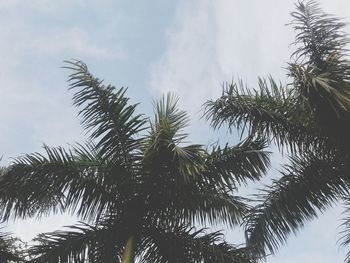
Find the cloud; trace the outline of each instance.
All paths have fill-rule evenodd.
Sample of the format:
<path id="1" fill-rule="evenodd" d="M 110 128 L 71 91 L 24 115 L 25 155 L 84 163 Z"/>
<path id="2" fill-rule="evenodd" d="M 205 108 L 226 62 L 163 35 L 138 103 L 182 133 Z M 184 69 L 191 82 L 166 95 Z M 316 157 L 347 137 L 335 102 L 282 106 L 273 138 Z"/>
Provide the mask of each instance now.
<path id="1" fill-rule="evenodd" d="M 0 36 L 2 40 L 0 43 L 0 53 L 5 53 L 15 59 L 21 59 L 40 55 L 43 58 L 66 55 L 77 56 L 88 59 L 107 60 L 112 60 L 125 59 L 126 55 L 126 50 L 116 41 L 112 44 L 109 40 L 118 32 L 115 32 L 114 23 L 109 23 L 108 12 L 116 8 L 111 6 L 113 1 L 68 1 L 64 0 L 60 1 L 48 1 L 44 0 L 26 1 L 15 1 L 1 1 L 0 7 L 0 11 L 3 15 L 0 18 Z"/>
<path id="2" fill-rule="evenodd" d="M 111 32 L 107 32 L 111 25 L 107 25 L 99 30 L 95 29 L 105 22 L 103 14 L 106 7 L 110 7 L 113 1 L 88 1 L 89 5 L 84 1 L 46 1 L 42 0 L 28 1 L 20 1 L 0 1 L 0 55 L 1 59 L 0 68 L 0 121 L 2 125 L 0 132 L 0 155 L 4 154 L 4 161 L 10 156 L 14 156 L 27 151 L 40 150 L 40 146 L 43 142 L 54 145 L 77 141 L 83 137 L 75 112 L 71 104 L 70 94 L 66 90 L 66 72 L 59 68 L 62 64 L 63 59 L 76 58 L 87 60 L 107 62 L 125 60 L 127 56 L 127 52 L 122 46 L 111 40 Z M 97 21 L 83 17 L 87 14 L 101 18 Z M 100 10 L 93 9 L 100 4 Z"/>
<path id="3" fill-rule="evenodd" d="M 181 2 L 177 10 L 177 14 L 173 25 L 168 32 L 168 46 L 166 51 L 158 63 L 154 64 L 151 73 L 150 85 L 153 92 L 162 92 L 172 91 L 178 93 L 181 97 L 181 102 L 188 106 L 192 105 L 195 107 L 186 107 L 198 111 L 200 105 L 204 102 L 203 98 L 211 97 L 212 91 L 209 87 L 216 87 L 219 83 L 216 74 L 217 69 L 214 46 L 215 42 L 214 38 L 215 32 L 214 17 L 208 12 L 214 5 L 212 1 L 201 1 L 199 5 L 192 1 Z"/>
<path id="4" fill-rule="evenodd" d="M 258 76 L 276 73 L 277 77 L 283 76 L 282 69 L 288 57 L 288 45 L 291 41 L 290 31 L 284 25 L 287 21 L 288 14 L 291 9 L 290 5 L 284 3 L 253 1 L 248 2 L 223 0 L 213 2 L 208 0 L 202 1 L 184 1 L 180 2 L 175 20 L 168 33 L 168 46 L 162 58 L 154 64 L 151 70 L 150 86 L 154 93 L 161 92 L 174 91 L 180 95 L 185 106 L 192 113 L 199 110 L 206 99 L 218 96 L 221 91 L 221 82 L 229 81 L 234 77 L 241 77 L 250 83 L 254 85 Z"/>
<path id="5" fill-rule="evenodd" d="M 40 35 L 30 41 L 26 41 L 22 48 L 25 53 L 29 53 L 31 52 L 35 54 L 47 57 L 54 56 L 72 56 L 82 58 L 91 59 L 91 58 L 104 61 L 109 60 L 120 60 L 126 58 L 126 53 L 118 46 L 109 47 L 104 46 L 98 39 L 81 28 L 74 27 L 54 32 Z M 29 39 L 31 35 L 27 34 L 26 38 Z"/>

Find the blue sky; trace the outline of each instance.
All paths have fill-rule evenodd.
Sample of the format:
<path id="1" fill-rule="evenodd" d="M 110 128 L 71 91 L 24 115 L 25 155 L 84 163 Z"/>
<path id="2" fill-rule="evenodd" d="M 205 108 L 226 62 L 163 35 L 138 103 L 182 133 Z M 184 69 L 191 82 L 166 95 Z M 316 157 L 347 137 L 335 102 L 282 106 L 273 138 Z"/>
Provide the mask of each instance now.
<path id="1" fill-rule="evenodd" d="M 82 140 L 84 134 L 79 125 L 75 110 L 71 105 L 71 93 L 67 92 L 66 79 L 68 72 L 61 68 L 63 60 L 72 58 L 84 60 L 95 75 L 116 86 L 129 86 L 129 96 L 136 102 L 141 102 L 140 111 L 152 115 L 152 100 L 169 91 L 175 92 L 180 96 L 181 106 L 189 112 L 193 121 L 189 130 L 193 142 L 210 143 L 220 137 L 220 141 L 233 140 L 226 132 L 213 133 L 201 119 L 201 104 L 207 99 L 220 95 L 222 82 L 241 77 L 253 88 L 258 76 L 272 75 L 285 81 L 285 67 L 292 49 L 289 45 L 293 40 L 293 31 L 284 25 L 291 21 L 289 14 L 294 9 L 294 1 L 268 0 L 264 1 L 254 0 L 241 1 L 235 0 L 176 0 L 132 1 L 106 0 L 0 0 L 0 121 L 2 125 L 0 131 L 0 146 L 4 164 L 22 153 L 39 151 L 43 142 L 51 146 L 64 145 Z M 287 246 L 281 249 L 277 257 L 269 258 L 268 262 L 288 263 L 293 262 L 342 262 L 345 252 L 337 247 L 341 208 L 333 208 L 319 219 L 307 225 L 296 238 L 290 238 Z M 75 219 L 66 216 L 56 215 L 35 224 L 33 220 L 10 223 L 9 229 L 28 241 L 38 231 L 51 231 L 63 225 L 71 224 Z M 346 0 L 320 0 L 321 5 L 326 11 L 342 17 L 350 17 L 350 3 Z M 228 233 L 230 240 L 240 242 L 236 232 Z M 275 164 L 276 170 L 282 157 L 276 156 Z"/>

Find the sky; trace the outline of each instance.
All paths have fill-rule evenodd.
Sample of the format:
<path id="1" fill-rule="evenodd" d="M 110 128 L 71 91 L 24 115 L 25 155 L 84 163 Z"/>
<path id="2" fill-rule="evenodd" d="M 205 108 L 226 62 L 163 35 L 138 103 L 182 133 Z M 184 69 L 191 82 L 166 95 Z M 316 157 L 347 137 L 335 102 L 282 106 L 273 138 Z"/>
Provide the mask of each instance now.
<path id="1" fill-rule="evenodd" d="M 139 111 L 152 116 L 152 101 L 167 92 L 175 92 L 180 98 L 180 106 L 189 112 L 192 122 L 188 130 L 191 134 L 191 141 L 207 144 L 219 139 L 220 141 L 233 140 L 235 136 L 223 131 L 213 132 L 202 118 L 202 103 L 208 99 L 219 97 L 223 82 L 241 78 L 252 88 L 256 86 L 257 77 L 271 75 L 285 83 L 285 68 L 293 48 L 290 44 L 293 40 L 294 32 L 287 25 L 291 19 L 289 13 L 294 10 L 294 1 L 262 0 L 155 0 L 151 1 L 93 0 L 0 0 L 0 153 L 3 157 L 2 164 L 6 165 L 12 158 L 24 153 L 41 151 L 43 143 L 53 146 L 66 146 L 77 141 L 82 141 L 84 136 L 71 101 L 72 93 L 67 91 L 67 70 L 62 69 L 64 59 L 78 59 L 84 61 L 95 75 L 118 87 L 129 87 L 128 94 L 134 102 L 140 102 Z M 337 245 L 342 208 L 336 206 L 308 225 L 295 237 L 289 238 L 288 245 L 282 248 L 276 256 L 268 258 L 267 263 L 316 262 L 342 262 L 346 251 Z M 76 219 L 65 215 L 57 215 L 41 219 L 39 223 L 33 220 L 10 222 L 6 228 L 27 241 L 40 231 L 49 231 L 74 223 Z M 323 9 L 350 22 L 350 2 L 346 0 L 319 0 Z M 242 239 L 236 233 L 227 231 L 227 237 L 234 242 Z M 276 155 L 274 159 L 274 174 L 283 157 Z"/>

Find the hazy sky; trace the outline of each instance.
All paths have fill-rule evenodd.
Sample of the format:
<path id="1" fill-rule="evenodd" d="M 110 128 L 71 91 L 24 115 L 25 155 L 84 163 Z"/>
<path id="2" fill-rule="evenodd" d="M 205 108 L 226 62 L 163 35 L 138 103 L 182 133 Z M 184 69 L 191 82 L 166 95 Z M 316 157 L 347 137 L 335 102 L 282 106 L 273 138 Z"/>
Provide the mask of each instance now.
<path id="1" fill-rule="evenodd" d="M 293 31 L 286 25 L 291 19 L 289 13 L 294 9 L 294 1 L 268 0 L 211 0 L 155 0 L 151 1 L 89 0 L 0 0 L 0 146 L 4 164 L 22 153 L 40 151 L 43 142 L 51 146 L 64 145 L 82 140 L 84 136 L 71 101 L 71 93 L 67 92 L 66 79 L 68 72 L 61 68 L 63 60 L 72 58 L 84 60 L 95 75 L 118 87 L 128 86 L 130 95 L 134 101 L 141 102 L 140 111 L 152 115 L 152 101 L 167 91 L 174 91 L 181 97 L 181 106 L 190 112 L 193 122 L 189 130 L 192 134 L 191 138 L 194 142 L 209 143 L 220 135 L 222 141 L 227 140 L 225 131 L 214 133 L 210 131 L 204 121 L 200 121 L 202 103 L 207 99 L 217 97 L 221 91 L 221 83 L 241 76 L 253 88 L 258 76 L 270 75 L 285 82 L 285 67 L 293 48 L 288 45 L 293 41 Z M 268 259 L 268 263 L 315 262 L 343 262 L 345 251 L 337 247 L 341 208 L 335 208 L 306 226 L 297 237 L 291 237 L 286 247 L 282 248 L 277 256 Z M 26 240 L 30 240 L 37 231 L 50 231 L 60 226 L 70 224 L 75 220 L 66 216 L 55 216 L 35 224 L 31 221 L 11 223 L 9 229 Z M 321 5 L 327 12 L 334 13 L 350 22 L 350 0 L 321 0 Z M 230 233 L 230 240 L 242 240 Z"/>

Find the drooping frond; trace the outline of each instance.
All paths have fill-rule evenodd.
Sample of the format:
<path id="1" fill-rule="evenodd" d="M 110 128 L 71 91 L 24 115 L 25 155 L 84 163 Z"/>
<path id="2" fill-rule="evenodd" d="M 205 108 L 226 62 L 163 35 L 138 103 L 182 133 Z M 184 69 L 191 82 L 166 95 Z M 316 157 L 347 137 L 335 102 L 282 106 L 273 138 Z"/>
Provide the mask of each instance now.
<path id="1" fill-rule="evenodd" d="M 145 230 L 147 238 L 143 240 L 143 247 L 148 247 L 142 252 L 143 256 L 141 262 L 146 263 L 153 262 L 157 263 L 170 262 L 199 262 L 219 262 L 223 263 L 227 262 L 234 263 L 249 263 L 254 262 L 251 257 L 248 249 L 238 248 L 225 242 L 221 233 L 217 232 L 206 234 L 204 229 L 197 230 L 183 225 L 181 226 L 177 226 L 165 228 L 156 227 Z"/>
<path id="2" fill-rule="evenodd" d="M 349 183 L 348 175 L 350 170 L 350 161 L 345 159 L 314 155 L 310 153 L 301 157 L 291 157 L 291 164 L 287 166 L 280 179 L 273 182 L 274 183 L 257 196 L 262 200 L 251 212 L 247 218 L 246 229 L 248 245 L 255 246 L 260 249 L 260 253 L 268 251 L 275 253 L 279 246 L 285 243 L 287 238 L 290 233 L 296 233 L 308 221 L 316 217 L 318 211 L 323 211 L 330 206 L 337 200 L 348 193 Z"/>
<path id="3" fill-rule="evenodd" d="M 231 194 L 230 191 L 225 192 L 214 188 L 203 187 L 191 194 L 183 193 L 183 199 L 181 203 L 175 205 L 174 215 L 171 213 L 167 213 L 170 220 L 172 216 L 179 218 L 184 218 L 181 220 L 194 224 L 199 222 L 203 224 L 220 225 L 224 224 L 230 227 L 238 226 L 242 223 L 243 219 L 249 210 L 248 200 L 244 198 Z"/>
<path id="4" fill-rule="evenodd" d="M 79 225 L 68 227 L 69 231 L 56 231 L 51 233 L 41 234 L 34 240 L 39 243 L 31 248 L 30 247 L 29 254 L 34 258 L 28 262 L 33 263 L 77 263 L 81 262 L 112 263 L 119 262 L 122 254 L 122 245 L 118 244 L 118 233 L 112 232 L 113 228 L 109 229 L 104 227 L 96 227 L 81 223 Z"/>
<path id="5" fill-rule="evenodd" d="M 205 179 L 217 185 L 222 184 L 231 189 L 232 189 L 242 184 L 246 184 L 250 180 L 257 180 L 265 174 L 270 164 L 269 159 L 270 153 L 265 150 L 267 144 L 265 140 L 248 137 L 237 145 L 230 147 L 227 144 L 224 148 L 214 147 L 208 156 L 206 162 L 206 169 L 203 176 Z"/>
<path id="6" fill-rule="evenodd" d="M 0 178 L 0 199 L 1 217 L 6 221 L 10 216 L 17 217 L 23 217 L 30 216 L 34 214 L 38 215 L 52 211 L 62 210 L 69 208 L 85 218 L 95 217 L 108 207 L 110 201 L 116 198 L 115 182 L 113 180 L 117 176 L 111 177 L 110 173 L 118 172 L 116 169 L 110 171 L 108 166 L 103 159 L 99 156 L 98 152 L 92 150 L 93 146 L 89 145 L 85 147 L 81 145 L 71 151 L 67 151 L 62 148 L 51 148 L 44 145 L 45 156 L 37 153 L 31 154 L 15 159 L 14 163 L 5 170 Z M 126 173 L 122 168 L 118 171 L 121 175 Z"/>
<path id="7" fill-rule="evenodd" d="M 129 165 L 130 159 L 135 148 L 138 147 L 139 141 L 135 138 L 138 133 L 144 129 L 144 125 L 147 121 L 140 115 L 135 115 L 135 110 L 137 105 L 129 105 L 129 98 L 125 96 L 126 88 L 121 88 L 116 91 L 114 87 L 110 85 L 106 86 L 102 84 L 102 81 L 92 75 L 88 70 L 87 66 L 82 61 L 66 61 L 66 68 L 74 71 L 69 77 L 70 89 L 75 91 L 73 98 L 74 105 L 80 109 L 79 114 L 82 118 L 82 124 L 85 129 L 90 132 L 90 138 L 93 140 L 98 140 L 96 147 L 100 148 L 107 159 L 114 159 L 116 153 L 123 153 L 125 165 Z"/>
<path id="8" fill-rule="evenodd" d="M 268 81 L 264 79 L 259 79 L 257 90 L 251 91 L 241 82 L 231 84 L 226 86 L 221 97 L 215 101 L 209 101 L 205 104 L 206 110 L 206 117 L 214 128 L 219 128 L 222 124 L 227 124 L 231 127 L 238 127 L 242 132 L 248 132 L 250 135 L 274 140 L 280 146 L 288 146 L 293 151 L 298 151 L 300 147 L 306 149 L 319 145 L 321 140 L 314 137 L 318 134 L 312 118 L 308 109 L 304 107 L 292 91 L 278 84 L 270 77 Z"/>

